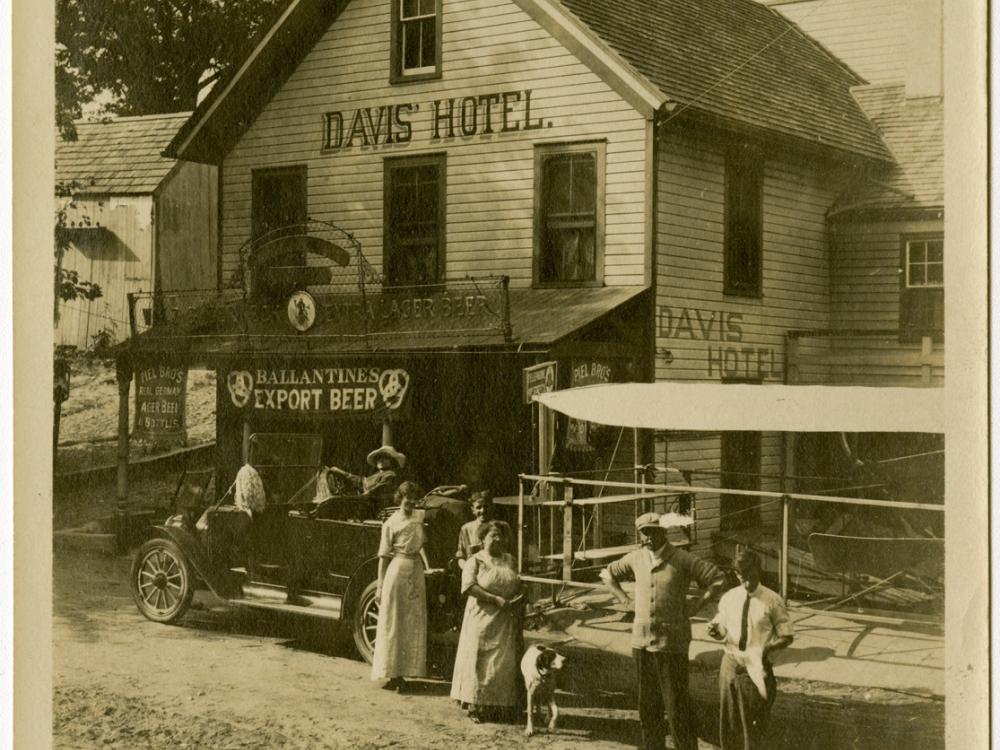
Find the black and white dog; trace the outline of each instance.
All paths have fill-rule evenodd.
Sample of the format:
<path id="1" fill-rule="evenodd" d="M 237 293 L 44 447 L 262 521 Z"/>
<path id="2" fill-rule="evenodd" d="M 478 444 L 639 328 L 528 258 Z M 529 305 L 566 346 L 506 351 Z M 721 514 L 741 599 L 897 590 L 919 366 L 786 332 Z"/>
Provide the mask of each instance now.
<path id="1" fill-rule="evenodd" d="M 554 730 L 558 716 L 558 709 L 555 701 L 556 675 L 562 668 L 565 657 L 549 647 L 533 645 L 526 650 L 521 661 L 521 670 L 527 691 L 527 725 L 524 736 L 531 736 L 535 733 L 533 721 L 535 709 L 543 704 L 547 705 L 548 715 L 548 730 Z"/>

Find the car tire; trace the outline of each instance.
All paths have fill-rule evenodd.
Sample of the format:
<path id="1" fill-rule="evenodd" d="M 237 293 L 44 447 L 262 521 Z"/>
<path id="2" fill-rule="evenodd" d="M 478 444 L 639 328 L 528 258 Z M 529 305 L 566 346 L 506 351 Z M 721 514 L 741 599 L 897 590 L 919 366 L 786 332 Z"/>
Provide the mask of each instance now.
<path id="1" fill-rule="evenodd" d="M 130 586 L 133 598 L 139 611 L 149 620 L 161 623 L 174 623 L 185 614 L 193 598 L 194 586 L 192 570 L 187 558 L 176 543 L 168 539 L 152 539 L 143 544 L 133 560 L 130 576 Z"/>
<path id="2" fill-rule="evenodd" d="M 364 587 L 353 604 L 351 616 L 351 631 L 356 649 L 360 657 L 370 665 L 373 659 L 375 636 L 378 620 L 379 605 L 375 600 L 375 593 L 379 583 L 373 580 Z"/>

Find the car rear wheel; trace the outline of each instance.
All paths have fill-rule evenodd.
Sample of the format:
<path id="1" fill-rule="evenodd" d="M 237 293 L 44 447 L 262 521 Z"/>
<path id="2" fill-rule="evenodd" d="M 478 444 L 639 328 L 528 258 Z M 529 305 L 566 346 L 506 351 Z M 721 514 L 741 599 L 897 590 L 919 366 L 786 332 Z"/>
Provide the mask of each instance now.
<path id="1" fill-rule="evenodd" d="M 373 661 L 375 639 L 379 614 L 379 604 L 374 597 L 378 586 L 377 581 L 371 581 L 361 592 L 353 608 L 352 619 L 352 633 L 355 646 L 360 656 L 369 664 Z"/>
<path id="2" fill-rule="evenodd" d="M 133 562 L 130 581 L 133 598 L 139 610 L 147 619 L 161 623 L 173 623 L 185 614 L 193 598 L 193 579 L 190 566 L 182 551 L 173 541 L 165 539 L 153 539 L 141 546 Z"/>

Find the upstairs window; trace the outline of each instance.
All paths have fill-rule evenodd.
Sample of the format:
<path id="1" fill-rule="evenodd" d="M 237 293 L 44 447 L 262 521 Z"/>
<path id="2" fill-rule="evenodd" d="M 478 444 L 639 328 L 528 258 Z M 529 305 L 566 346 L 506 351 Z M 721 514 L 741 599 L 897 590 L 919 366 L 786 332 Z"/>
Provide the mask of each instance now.
<path id="1" fill-rule="evenodd" d="M 603 282 L 604 230 L 604 143 L 538 147 L 536 154 L 535 279 L 540 285 L 598 285 Z"/>
<path id="2" fill-rule="evenodd" d="M 253 170 L 251 178 L 251 233 L 255 240 L 268 235 L 268 240 L 276 240 L 284 234 L 295 234 L 307 220 L 307 171 L 304 165 L 280 168 Z M 304 284 L 302 269 L 305 263 L 305 250 L 297 249 L 292 239 L 281 243 L 272 242 L 258 247 L 255 252 L 261 260 L 250 258 L 252 270 L 252 287 L 254 294 L 273 302 L 280 301 Z"/>
<path id="3" fill-rule="evenodd" d="M 444 277 L 445 186 L 445 156 L 441 154 L 425 157 L 386 159 L 384 175 L 384 213 L 385 217 L 384 266 L 386 285 L 403 286 L 439 283 Z"/>
<path id="4" fill-rule="evenodd" d="M 392 39 L 391 82 L 399 82 L 440 77 L 441 55 L 441 23 L 440 0 L 392 0 Z"/>
<path id="5" fill-rule="evenodd" d="M 944 269 L 943 250 L 943 237 L 939 235 L 904 238 L 901 244 L 901 276 L 900 323 L 901 339 L 908 341 L 918 340 L 925 335 L 930 335 L 940 340 L 943 334 L 944 323 L 943 278 Z"/>
<path id="6" fill-rule="evenodd" d="M 758 152 L 746 147 L 736 147 L 727 152 L 725 164 L 724 294 L 752 297 L 759 297 L 762 293 L 762 246 L 763 160 Z"/>

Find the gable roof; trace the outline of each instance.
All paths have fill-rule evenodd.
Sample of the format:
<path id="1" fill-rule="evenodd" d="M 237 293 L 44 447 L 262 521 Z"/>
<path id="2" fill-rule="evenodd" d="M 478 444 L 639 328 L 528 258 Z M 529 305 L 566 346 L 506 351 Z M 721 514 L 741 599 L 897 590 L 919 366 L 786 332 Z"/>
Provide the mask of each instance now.
<path id="1" fill-rule="evenodd" d="M 618 89 L 633 71 L 645 90 L 629 100 L 649 99 L 649 90 L 656 91 L 678 111 L 688 118 L 707 117 L 720 126 L 758 129 L 874 160 L 891 162 L 891 156 L 849 90 L 864 81 L 780 14 L 751 0 L 512 0 L 536 19 L 554 19 L 566 33 L 558 35 L 562 41 L 579 40 L 579 26 L 589 32 L 581 43 L 598 45 L 606 54 L 582 57 L 606 81 L 619 59 L 625 64 L 614 83 Z M 230 69 L 169 145 L 167 153 L 181 158 L 216 163 L 229 151 L 350 0 L 289 0 L 286 8 L 241 64 Z"/>
<path id="2" fill-rule="evenodd" d="M 104 194 L 152 194 L 176 163 L 175 159 L 162 157 L 161 153 L 182 124 L 189 119 L 191 112 L 176 113 L 122 118 L 99 122 L 76 122 L 77 141 L 59 140 L 56 147 L 55 160 L 57 182 L 66 183 L 75 181 L 82 184 L 81 192 Z"/>
<path id="3" fill-rule="evenodd" d="M 849 89 L 865 81 L 783 16 L 753 0 L 559 0 L 678 105 L 670 118 L 686 113 L 718 120 L 723 124 L 749 126 L 885 162 L 892 158 Z"/>
<path id="4" fill-rule="evenodd" d="M 876 182 L 869 182 L 859 189 L 844 195 L 830 213 L 839 213 L 849 210 L 872 209 L 941 209 L 944 205 L 944 101 L 938 97 L 907 99 L 904 85 L 860 87 L 855 92 L 857 99 L 874 124 L 878 127 L 885 142 L 895 158 L 895 165 Z"/>

